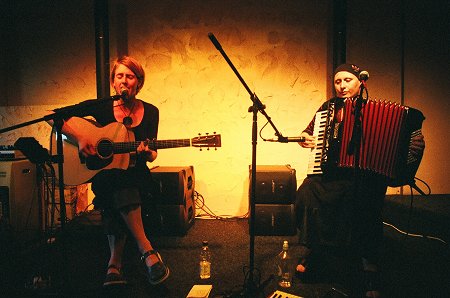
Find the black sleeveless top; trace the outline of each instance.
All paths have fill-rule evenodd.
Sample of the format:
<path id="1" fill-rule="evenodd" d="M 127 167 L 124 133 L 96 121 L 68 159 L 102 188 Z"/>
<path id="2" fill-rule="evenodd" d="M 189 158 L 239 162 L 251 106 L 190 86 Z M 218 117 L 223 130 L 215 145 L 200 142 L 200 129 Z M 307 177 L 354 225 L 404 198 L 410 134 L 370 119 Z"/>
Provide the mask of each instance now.
<path id="1" fill-rule="evenodd" d="M 111 208 L 116 203 L 113 203 L 114 193 L 122 189 L 138 188 L 142 198 L 149 190 L 151 179 L 150 172 L 146 160 L 138 155 L 135 166 L 127 169 L 109 169 L 103 170 L 98 173 L 91 179 L 92 185 L 92 190 L 95 195 L 94 204 L 96 208 Z M 157 107 L 149 103 L 143 102 L 144 109 L 144 113 L 142 121 L 138 126 L 131 128 L 137 141 L 149 139 L 156 139 L 158 130 L 159 118 L 159 111 Z M 97 122 L 101 127 L 117 121 L 114 116 L 113 109 L 113 103 L 112 101 L 95 108 L 97 109 L 89 114 L 94 117 Z"/>

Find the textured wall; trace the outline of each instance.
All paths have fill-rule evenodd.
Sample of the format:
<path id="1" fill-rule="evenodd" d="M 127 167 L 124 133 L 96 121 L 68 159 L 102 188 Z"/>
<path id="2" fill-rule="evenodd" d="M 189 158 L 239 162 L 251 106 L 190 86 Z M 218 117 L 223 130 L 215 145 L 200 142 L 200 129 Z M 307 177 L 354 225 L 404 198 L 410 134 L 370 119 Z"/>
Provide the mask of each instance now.
<path id="1" fill-rule="evenodd" d="M 252 115 L 248 110 L 252 103 L 248 93 L 220 53 L 209 40 L 208 33 L 214 34 L 248 86 L 266 106 L 266 111 L 283 136 L 296 136 L 307 125 L 316 109 L 325 98 L 328 84 L 327 67 L 329 60 L 329 5 L 327 1 L 254 1 L 118 1 L 111 1 L 110 20 L 111 59 L 124 50 L 141 61 L 146 71 L 146 82 L 139 97 L 158 106 L 161 113 L 159 139 L 190 138 L 200 134 L 216 132 L 222 136 L 222 147 L 217 150 L 201 151 L 195 148 L 162 149 L 154 165 L 194 165 L 196 177 L 196 190 L 204 196 L 207 205 L 219 215 L 241 215 L 247 212 L 248 198 L 248 167 L 251 163 L 252 145 L 251 141 Z M 10 1 L 8 9 L 12 11 L 2 20 L 7 42 L 2 45 L 8 59 L 1 61 L 2 73 L 1 88 L 7 92 L 0 102 L 0 126 L 4 127 L 41 117 L 53 108 L 72 104 L 96 97 L 93 4 L 89 1 L 43 1 Z M 399 4 L 387 2 L 382 11 L 349 0 L 348 61 L 363 62 L 371 74 L 369 85 L 371 97 L 399 101 L 401 94 L 401 34 L 398 16 Z M 448 158 L 443 162 L 434 154 L 438 148 L 432 144 L 439 139 L 440 146 L 448 146 L 448 139 L 440 138 L 432 127 L 441 121 L 440 113 L 448 112 L 448 102 L 443 109 L 435 109 L 416 99 L 423 89 L 412 78 L 419 76 L 423 63 L 417 64 L 415 58 L 423 54 L 419 47 L 407 52 L 406 103 L 425 110 L 427 119 L 424 129 L 427 136 L 427 151 L 420 169 L 420 177 L 428 181 L 437 193 L 448 193 L 450 189 L 443 181 L 444 168 L 448 166 Z M 297 144 L 267 143 L 258 138 L 257 164 L 289 164 L 297 170 L 297 179 L 300 184 L 305 175 L 308 156 L 307 150 L 300 150 Z M 43 145 L 48 144 L 49 126 L 41 123 L 0 135 L 0 144 L 11 144 L 20 136 L 35 136 Z M 409 43 L 431 37 L 429 27 L 422 35 L 408 32 Z M 261 133 L 266 138 L 274 138 L 274 131 L 268 124 Z M 258 113 L 258 131 L 266 122 L 265 116 Z M 417 29 L 413 21 L 409 20 L 409 30 Z M 409 6 L 409 11 L 414 15 L 418 10 Z M 433 167 L 437 167 L 440 171 L 430 174 Z M 441 99 L 437 97 L 432 99 L 438 104 Z"/>
<path id="2" fill-rule="evenodd" d="M 328 9 L 325 5 L 314 5 L 293 1 L 285 1 L 283 5 L 276 1 L 172 1 L 160 6 L 144 5 L 145 1 L 128 7 L 128 27 L 129 53 L 144 61 L 148 74 L 148 80 L 140 96 L 160 107 L 161 119 L 160 138 L 189 137 L 200 133 L 217 131 L 222 136 L 222 148 L 216 151 L 199 151 L 195 149 L 177 149 L 160 152 L 156 164 L 165 165 L 193 164 L 196 172 L 196 188 L 205 197 L 207 205 L 218 214 L 243 214 L 247 211 L 248 197 L 248 167 L 251 162 L 252 149 L 251 144 L 252 116 L 247 110 L 252 104 L 249 94 L 220 53 L 209 40 L 208 33 L 213 33 L 248 86 L 267 106 L 266 111 L 279 130 L 286 136 L 298 135 L 299 131 L 309 122 L 313 113 L 325 96 L 326 72 L 327 21 L 317 13 Z M 257 149 L 257 164 L 290 164 L 299 170 L 298 178 L 303 179 L 306 168 L 307 152 L 298 150 L 298 144 L 284 144 L 264 143 L 259 138 Z M 262 134 L 268 138 L 274 137 L 274 130 L 268 126 Z M 258 118 L 259 129 L 267 122 L 261 113 Z"/>
<path id="3" fill-rule="evenodd" d="M 258 1 L 166 1 L 158 4 L 146 1 L 133 1 L 128 4 L 112 1 L 110 29 L 112 59 L 127 38 L 128 53 L 143 62 L 147 74 L 145 86 L 139 95 L 143 99 L 154 104 L 160 109 L 161 117 L 159 139 L 190 138 L 208 132 L 221 134 L 222 147 L 217 150 L 202 151 L 192 148 L 162 149 L 154 165 L 194 165 L 196 177 L 196 190 L 205 197 L 207 205 L 219 215 L 246 213 L 248 201 L 248 168 L 251 163 L 252 145 L 251 141 L 252 115 L 248 110 L 252 103 L 249 94 L 220 53 L 209 40 L 208 33 L 213 32 L 248 86 L 267 106 L 266 111 L 280 132 L 286 136 L 295 136 L 306 126 L 319 104 L 325 99 L 326 77 L 327 19 L 322 16 L 327 13 L 327 4 L 313 4 L 296 1 Z M 30 45 L 9 53 L 20 60 L 20 75 L 13 79 L 19 92 L 8 98 L 8 105 L 20 105 L 4 109 L 3 122 L 5 126 L 38 116 L 50 108 L 46 105 L 62 106 L 95 97 L 95 63 L 94 58 L 93 7 L 81 1 L 81 6 L 72 3 L 51 6 L 19 7 L 15 13 L 20 16 L 14 41 Z M 306 168 L 307 150 L 298 150 L 298 144 L 265 143 L 258 139 L 257 164 L 290 164 L 297 169 L 299 180 L 303 179 Z M 38 124 L 36 132 L 27 127 L 9 135 L 2 143 L 10 143 L 19 135 L 33 135 L 47 145 L 46 124 Z M 274 130 L 268 125 L 262 133 L 267 138 L 274 138 Z M 258 129 L 266 123 L 265 117 L 259 114 Z M 8 116 L 12 109 L 18 116 L 12 118 Z"/>

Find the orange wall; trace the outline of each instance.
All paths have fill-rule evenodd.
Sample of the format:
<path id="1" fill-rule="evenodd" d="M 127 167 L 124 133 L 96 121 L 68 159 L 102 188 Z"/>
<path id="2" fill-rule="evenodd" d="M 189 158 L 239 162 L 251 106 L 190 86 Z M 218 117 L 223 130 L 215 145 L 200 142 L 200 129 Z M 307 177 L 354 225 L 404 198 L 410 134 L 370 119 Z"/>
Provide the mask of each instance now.
<path id="1" fill-rule="evenodd" d="M 139 96 L 160 108 L 159 139 L 188 138 L 208 132 L 221 134 L 222 147 L 217 150 L 201 151 L 195 148 L 183 148 L 160 150 L 158 160 L 150 166 L 193 165 L 195 170 L 196 190 L 203 195 L 209 208 L 219 215 L 240 215 L 246 213 L 248 202 L 248 167 L 251 163 L 251 142 L 252 114 L 247 111 L 251 103 L 250 96 L 219 52 L 208 39 L 209 31 L 214 34 L 248 86 L 266 106 L 266 111 L 283 136 L 296 136 L 309 122 L 318 106 L 326 99 L 329 80 L 327 71 L 330 61 L 330 8 L 326 1 L 199 1 L 166 1 L 159 3 L 144 1 L 111 1 L 110 20 L 110 43 L 111 61 L 123 47 L 143 63 L 146 71 L 146 83 Z M 450 188 L 445 177 L 449 164 L 449 158 L 440 153 L 442 148 L 449 148 L 449 139 L 442 136 L 448 126 L 445 116 L 450 112 L 444 93 L 448 95 L 448 70 L 438 65 L 448 65 L 448 57 L 444 55 L 445 49 L 436 31 L 449 30 L 438 23 L 433 27 L 425 26 L 440 14 L 438 9 L 428 8 L 425 14 L 418 14 L 424 9 L 408 3 L 405 20 L 405 47 L 401 48 L 402 34 L 399 1 L 383 1 L 387 6 L 348 1 L 348 60 L 360 64 L 370 72 L 369 89 L 370 97 L 401 102 L 401 62 L 405 59 L 404 94 L 405 104 L 421 109 L 427 118 L 423 128 L 427 141 L 427 150 L 417 176 L 431 185 L 433 193 L 450 193 Z M 6 95 L 0 99 L 0 126 L 4 127 L 42 117 L 51 109 L 96 97 L 95 74 L 95 45 L 93 7 L 89 1 L 47 2 L 21 1 L 11 5 L 4 47 L 8 59 L 2 61 L 2 88 Z M 298 184 L 305 178 L 308 153 L 296 144 L 267 143 L 258 138 L 257 163 L 261 165 L 276 164 L 289 164 L 297 170 Z M 20 136 L 35 136 L 43 145 L 48 143 L 48 126 L 41 123 L 1 135 L 0 144 L 12 144 Z M 269 124 L 261 134 L 268 139 L 275 136 Z M 258 114 L 258 130 L 266 123 L 265 116 Z M 439 82 L 433 79 L 437 70 L 442 72 Z M 393 189 L 389 192 L 397 193 L 400 189 Z"/>

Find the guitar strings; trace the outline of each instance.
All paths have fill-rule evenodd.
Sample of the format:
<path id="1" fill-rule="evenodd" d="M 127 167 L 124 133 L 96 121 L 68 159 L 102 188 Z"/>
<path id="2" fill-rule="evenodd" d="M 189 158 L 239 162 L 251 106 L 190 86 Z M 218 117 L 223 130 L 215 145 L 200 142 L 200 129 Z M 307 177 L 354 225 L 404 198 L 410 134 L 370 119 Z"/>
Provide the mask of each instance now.
<path id="1" fill-rule="evenodd" d="M 131 151 L 140 144 L 141 141 L 119 142 L 104 141 L 99 143 L 95 148 L 98 151 L 104 151 L 108 148 L 108 151 Z M 178 146 L 182 147 L 190 145 L 190 139 L 177 139 L 173 140 L 149 140 L 143 141 L 152 147 L 164 148 L 168 147 L 169 148 Z"/>

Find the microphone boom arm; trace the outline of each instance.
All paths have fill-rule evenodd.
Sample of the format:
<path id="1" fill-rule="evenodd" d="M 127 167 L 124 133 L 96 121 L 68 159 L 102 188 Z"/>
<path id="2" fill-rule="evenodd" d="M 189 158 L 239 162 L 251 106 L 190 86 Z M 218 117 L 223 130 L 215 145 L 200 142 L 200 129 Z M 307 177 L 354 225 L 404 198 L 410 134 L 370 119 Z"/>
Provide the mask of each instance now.
<path id="1" fill-rule="evenodd" d="M 233 64 L 227 55 L 222 48 L 222 47 L 218 41 L 213 34 L 214 33 L 208 33 L 208 36 L 213 44 L 214 44 L 216 48 L 222 55 L 229 65 L 240 81 L 249 94 L 251 99 L 259 112 L 265 116 L 267 120 L 273 128 L 275 132 L 275 135 L 280 138 L 284 138 L 283 137 L 274 124 L 271 119 L 267 114 L 264 109 L 265 109 L 265 105 L 260 101 L 257 95 L 253 92 L 251 90 L 246 83 Z M 254 107 L 250 107 L 251 110 Z"/>
<path id="2" fill-rule="evenodd" d="M 0 130 L 0 134 L 40 122 L 45 121 L 61 119 L 67 119 L 73 116 L 77 116 L 81 117 L 89 115 L 89 108 L 94 107 L 99 104 L 112 100 L 116 100 L 120 99 L 124 95 L 116 95 L 112 96 L 103 98 L 86 100 L 78 104 L 68 106 L 60 108 L 55 109 L 53 113 L 40 118 L 25 122 L 15 125 L 1 129 Z"/>

